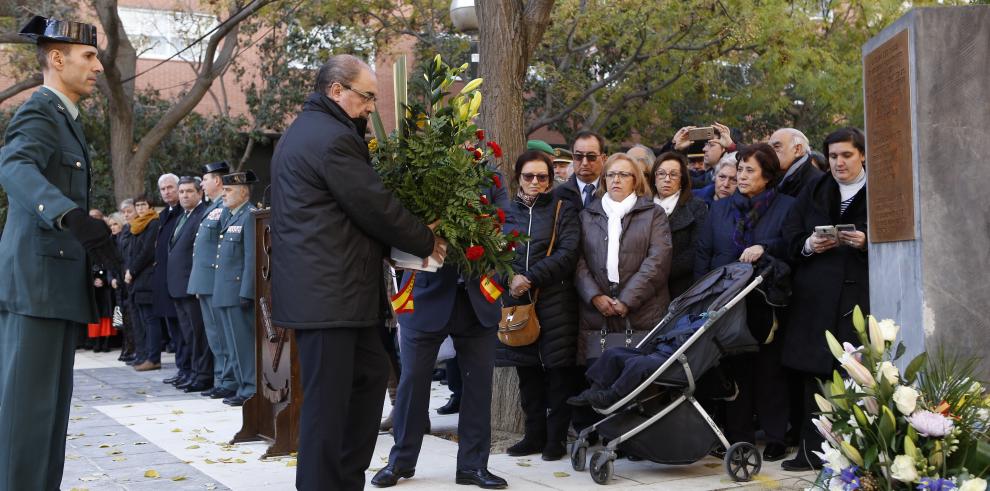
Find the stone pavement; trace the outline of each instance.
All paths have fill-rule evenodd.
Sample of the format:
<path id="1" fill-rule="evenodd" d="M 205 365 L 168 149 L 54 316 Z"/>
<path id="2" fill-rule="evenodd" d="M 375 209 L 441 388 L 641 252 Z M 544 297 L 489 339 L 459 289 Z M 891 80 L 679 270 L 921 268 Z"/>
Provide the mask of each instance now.
<path id="1" fill-rule="evenodd" d="M 294 490 L 295 457 L 259 461 L 265 447 L 260 443 L 230 445 L 226 443 L 240 427 L 240 409 L 224 406 L 220 401 L 180 392 L 160 381 L 176 372 L 171 354 L 163 358 L 163 370 L 140 373 L 116 361 L 117 353 L 94 353 L 86 351 L 76 354 L 75 386 L 62 485 L 62 490 Z M 615 476 L 607 490 L 715 490 L 748 487 L 752 489 L 802 489 L 810 487 L 813 475 L 781 472 L 778 463 L 768 463 L 754 482 L 742 484 L 731 482 L 718 459 L 708 458 L 689 466 L 667 466 L 646 462 L 616 461 Z M 599 488 L 587 474 L 573 471 L 568 460 L 545 463 L 536 456 L 520 459 L 499 453 L 491 456 L 489 469 L 507 479 L 512 490 L 582 490 Z M 426 436 L 415 479 L 401 481 L 395 489 L 440 491 L 474 489 L 453 484 L 457 443 L 438 437 Z M 434 434 L 456 433 L 457 415 L 439 416 L 432 410 L 444 404 L 449 394 L 445 386 L 434 384 L 431 406 L 431 417 Z M 390 434 L 380 435 L 368 477 L 385 464 L 392 441 Z"/>

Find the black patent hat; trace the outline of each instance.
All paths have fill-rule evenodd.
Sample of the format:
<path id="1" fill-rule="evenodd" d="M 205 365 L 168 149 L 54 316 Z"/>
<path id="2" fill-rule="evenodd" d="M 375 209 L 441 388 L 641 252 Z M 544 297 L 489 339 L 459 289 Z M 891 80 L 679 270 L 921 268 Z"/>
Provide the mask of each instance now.
<path id="1" fill-rule="evenodd" d="M 228 174 L 230 170 L 229 164 L 225 161 L 220 161 L 207 164 L 202 167 L 202 171 L 204 175 L 206 174 L 213 173 Z"/>
<path id="2" fill-rule="evenodd" d="M 90 24 L 46 18 L 41 16 L 34 16 L 19 32 L 20 36 L 30 39 L 36 43 L 47 41 L 51 41 L 86 45 L 97 47 L 97 31 L 95 26 Z"/>
<path id="3" fill-rule="evenodd" d="M 258 182 L 256 174 L 250 170 L 243 172 L 232 173 L 222 176 L 222 183 L 227 186 L 236 185 L 250 185 Z"/>

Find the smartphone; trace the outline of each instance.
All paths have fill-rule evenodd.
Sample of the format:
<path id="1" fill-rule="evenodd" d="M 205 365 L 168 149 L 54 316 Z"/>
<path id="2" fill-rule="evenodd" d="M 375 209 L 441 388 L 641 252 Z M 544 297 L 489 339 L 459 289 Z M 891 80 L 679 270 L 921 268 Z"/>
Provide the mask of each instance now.
<path id="1" fill-rule="evenodd" d="M 687 136 L 689 140 L 694 141 L 706 141 L 715 138 L 715 131 L 714 127 L 708 126 L 710 127 L 702 127 L 696 128 L 689 130 Z"/>
<path id="2" fill-rule="evenodd" d="M 826 225 L 822 226 L 815 226 L 815 234 L 819 236 L 828 237 L 832 238 L 833 240 L 837 240 L 838 235 L 836 227 L 831 225 Z"/>
<path id="3" fill-rule="evenodd" d="M 840 224 L 835 226 L 837 232 L 855 232 L 856 228 L 854 224 Z"/>

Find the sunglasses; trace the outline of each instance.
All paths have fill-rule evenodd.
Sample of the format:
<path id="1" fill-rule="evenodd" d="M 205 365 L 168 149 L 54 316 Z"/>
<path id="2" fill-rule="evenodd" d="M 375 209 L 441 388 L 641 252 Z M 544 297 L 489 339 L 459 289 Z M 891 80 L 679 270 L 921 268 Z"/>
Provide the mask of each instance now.
<path id="1" fill-rule="evenodd" d="M 532 182 L 535 180 L 541 183 L 545 183 L 549 181 L 549 176 L 550 175 L 546 174 L 522 173 L 521 176 L 524 181 L 528 182 Z"/>

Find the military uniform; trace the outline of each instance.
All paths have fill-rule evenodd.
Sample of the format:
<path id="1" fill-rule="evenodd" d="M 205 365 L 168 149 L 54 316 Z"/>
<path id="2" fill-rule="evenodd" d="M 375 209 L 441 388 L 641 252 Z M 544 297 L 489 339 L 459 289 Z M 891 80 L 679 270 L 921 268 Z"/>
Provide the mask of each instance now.
<path id="1" fill-rule="evenodd" d="M 88 210 L 91 160 L 76 106 L 65 96 L 46 86 L 35 92 L 19 109 L 8 125 L 5 146 L 0 149 L 0 184 L 8 194 L 9 209 L 0 244 L 0 417 L 0 490 L 59 489 L 64 462 L 65 442 L 72 389 L 75 333 L 85 324 L 97 321 L 97 310 L 85 248 L 70 231 L 62 229 L 61 218 L 74 209 Z M 47 19 L 41 18 L 41 34 L 45 32 Z M 91 39 L 95 46 L 95 27 Z"/>
<path id="2" fill-rule="evenodd" d="M 220 319 L 220 312 L 213 305 L 213 294 L 215 273 L 217 264 L 216 257 L 219 241 L 221 218 L 226 211 L 223 205 L 222 197 L 217 197 L 208 206 L 197 230 L 193 248 L 193 266 L 190 274 L 187 293 L 197 296 L 201 308 L 208 344 L 214 356 L 214 390 L 211 395 L 219 394 L 221 389 L 226 393 L 223 397 L 233 395 L 237 388 L 231 349 L 226 340 Z M 213 163 L 204 167 L 204 173 L 225 172 L 229 169 L 225 161 L 222 166 Z"/>
<path id="3" fill-rule="evenodd" d="M 238 405 L 255 394 L 256 389 L 255 374 L 254 306 L 255 291 L 254 286 L 255 262 L 254 219 L 251 212 L 256 209 L 249 201 L 236 210 L 229 210 L 227 218 L 221 222 L 219 232 L 212 303 L 219 312 L 225 341 L 230 348 L 230 357 L 237 385 L 236 395 L 224 400 L 227 404 Z M 224 177 L 224 184 L 228 186 L 228 178 L 244 174 L 231 174 Z"/>

